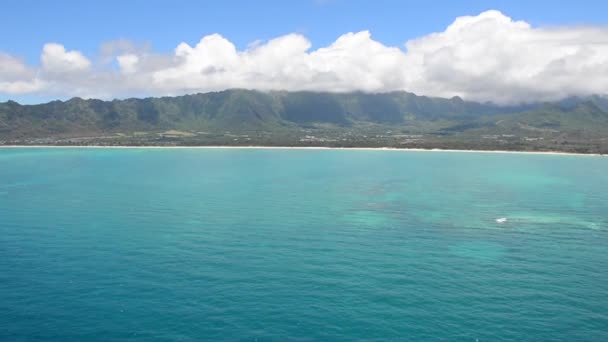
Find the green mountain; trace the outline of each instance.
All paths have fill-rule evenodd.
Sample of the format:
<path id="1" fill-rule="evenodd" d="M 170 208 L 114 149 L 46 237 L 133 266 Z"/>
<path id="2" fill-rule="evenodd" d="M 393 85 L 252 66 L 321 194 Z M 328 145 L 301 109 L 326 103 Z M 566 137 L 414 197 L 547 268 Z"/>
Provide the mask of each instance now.
<path id="1" fill-rule="evenodd" d="M 111 101 L 72 99 L 64 102 L 58 101 L 37 105 L 20 105 L 11 101 L 0 104 L 0 137 L 38 137 L 56 134 L 75 135 L 106 132 L 121 132 L 178 129 L 196 130 L 213 128 L 237 131 L 243 130 L 276 129 L 317 124 L 330 124 L 344 127 L 364 123 L 399 125 L 411 120 L 431 121 L 441 119 L 460 119 L 515 111 L 518 107 L 501 107 L 464 101 L 459 98 L 446 99 L 421 96 L 403 92 L 380 94 L 353 93 L 345 94 L 302 92 L 264 92 L 241 90 L 229 90 L 219 92 L 171 97 L 117 100 Z"/>
<path id="2" fill-rule="evenodd" d="M 96 144 L 234 144 L 364 146 L 429 147 L 535 149 L 580 149 L 583 145 L 587 151 L 603 151 L 608 130 L 608 98 L 600 96 L 582 98 L 572 97 L 558 102 L 516 106 L 505 106 L 467 101 L 457 97 L 449 99 L 421 96 L 405 92 L 373 94 L 364 93 L 266 92 L 235 89 L 217 92 L 171 97 L 116 100 L 112 101 L 73 99 L 36 105 L 21 105 L 12 101 L 0 103 L 0 144 L 67 143 Z"/>

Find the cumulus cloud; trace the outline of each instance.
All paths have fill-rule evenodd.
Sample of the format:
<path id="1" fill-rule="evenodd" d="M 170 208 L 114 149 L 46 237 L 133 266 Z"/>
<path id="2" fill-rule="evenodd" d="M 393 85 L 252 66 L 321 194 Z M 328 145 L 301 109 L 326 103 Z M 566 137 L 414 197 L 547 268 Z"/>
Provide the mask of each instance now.
<path id="1" fill-rule="evenodd" d="M 608 87 L 608 27 L 534 28 L 524 21 L 515 21 L 497 11 L 488 11 L 476 16 L 460 17 L 443 32 L 429 35 L 406 43 L 408 61 L 407 65 L 414 70 L 409 85 L 421 92 L 442 96 L 460 95 L 469 99 L 480 100 L 489 100 L 501 103 L 557 99 L 572 95 L 582 95 L 594 93 L 607 93 Z"/>
<path id="2" fill-rule="evenodd" d="M 24 81 L 20 80 L 8 82 L 9 81 L 0 81 L 0 93 L 15 95 L 32 93 L 36 92 L 40 90 L 44 87 L 44 82 L 38 79 L 33 79 Z"/>
<path id="3" fill-rule="evenodd" d="M 36 72 L 33 68 L 29 67 L 21 60 L 4 53 L 0 53 L 0 93 L 11 94 L 22 94 L 34 92 L 39 90 L 42 88 L 43 82 L 36 78 Z"/>
<path id="4" fill-rule="evenodd" d="M 67 51 L 63 45 L 55 43 L 48 43 L 44 45 L 41 58 L 42 67 L 44 71 L 55 73 L 68 73 L 88 70 L 91 65 L 90 61 L 78 51 Z"/>
<path id="5" fill-rule="evenodd" d="M 136 72 L 138 61 L 139 63 L 139 58 L 137 55 L 131 54 L 124 54 L 126 55 L 121 55 L 117 57 L 116 58 L 122 72 L 127 74 L 131 74 L 135 72 Z"/>
<path id="6" fill-rule="evenodd" d="M 388 46 L 373 39 L 369 31 L 346 33 L 328 46 L 311 51 L 312 43 L 302 34 L 290 34 L 265 41 L 256 41 L 242 51 L 220 34 L 205 35 L 197 44 L 180 43 L 171 54 L 154 53 L 149 46 L 142 47 L 125 40 L 109 42 L 102 45 L 99 59 L 93 63 L 79 51 L 68 51 L 60 44 L 50 43 L 43 46 L 40 67 L 29 66 L 9 55 L 0 54 L 0 93 L 18 94 L 32 92 L 70 96 L 121 97 L 132 95 L 172 95 L 237 88 L 268 90 L 306 90 L 340 92 L 353 91 L 382 92 L 402 90 L 433 96 L 460 96 L 466 99 L 506 104 L 560 99 L 572 95 L 604 94 L 608 92 L 608 27 L 534 27 L 523 21 L 514 20 L 498 11 L 488 11 L 475 16 L 459 17 L 442 32 L 433 33 L 408 41 L 402 46 Z M 109 65 L 109 61 L 116 61 L 115 67 Z"/>

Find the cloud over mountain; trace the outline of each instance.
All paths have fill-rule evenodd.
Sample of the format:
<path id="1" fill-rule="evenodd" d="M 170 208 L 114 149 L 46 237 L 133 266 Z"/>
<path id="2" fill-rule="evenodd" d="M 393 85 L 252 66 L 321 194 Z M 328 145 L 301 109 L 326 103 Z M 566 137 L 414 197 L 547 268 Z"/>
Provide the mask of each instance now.
<path id="1" fill-rule="evenodd" d="M 267 90 L 306 90 L 339 92 L 352 91 L 378 92 L 404 90 L 426 95 L 457 96 L 472 100 L 511 103 L 558 99 L 571 95 L 608 94 L 608 27 L 534 27 L 523 21 L 516 21 L 497 11 L 488 11 L 475 16 L 459 17 L 442 32 L 434 33 L 408 41 L 403 47 L 387 46 L 373 39 L 369 31 L 344 34 L 329 46 L 311 50 L 312 43 L 302 34 L 290 34 L 263 42 L 256 42 L 244 50 L 238 50 L 234 44 L 219 34 L 206 35 L 196 44 L 180 43 L 171 54 L 160 54 L 124 41 L 119 44 L 104 44 L 102 58 L 90 59 L 77 50 L 68 50 L 58 43 L 49 43 L 43 47 L 40 66 L 28 65 L 17 58 L 0 52 L 0 94 L 39 94 L 59 96 L 120 97 L 135 95 L 173 95 L 236 88 Z"/>
<path id="2" fill-rule="evenodd" d="M 55 43 L 49 43 L 44 45 L 41 58 L 42 69 L 47 72 L 54 73 L 68 73 L 84 71 L 90 68 L 91 62 L 78 51 L 67 51 L 63 45 Z"/>

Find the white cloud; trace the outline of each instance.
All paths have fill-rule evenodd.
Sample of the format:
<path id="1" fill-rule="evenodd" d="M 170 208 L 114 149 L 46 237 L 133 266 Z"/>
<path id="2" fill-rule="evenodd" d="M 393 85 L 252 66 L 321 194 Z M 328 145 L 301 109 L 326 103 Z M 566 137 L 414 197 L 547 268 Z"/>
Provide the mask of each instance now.
<path id="1" fill-rule="evenodd" d="M 92 63 L 78 51 L 66 51 L 64 45 L 53 43 L 48 43 L 44 45 L 41 60 L 42 66 L 45 71 L 55 73 L 68 73 L 88 70 Z"/>
<path id="2" fill-rule="evenodd" d="M 32 76 L 33 72 L 24 62 L 16 58 L 4 53 L 0 53 L 0 80 L 18 80 L 24 78 L 28 78 Z"/>
<path id="3" fill-rule="evenodd" d="M 489 11 L 473 17 L 460 17 L 443 32 L 429 35 L 407 42 L 408 67 L 415 71 L 408 85 L 420 92 L 442 96 L 461 95 L 469 99 L 495 101 L 499 103 L 556 99 L 571 95 L 581 95 L 593 93 L 607 93 L 608 87 L 608 27 L 534 28 L 522 21 L 515 21 L 497 11 Z"/>
<path id="4" fill-rule="evenodd" d="M 40 76 L 36 76 L 36 69 L 11 56 L 0 54 L 0 93 L 21 93 L 34 92 L 67 96 L 83 95 L 106 97 L 121 97 L 133 95 L 173 95 L 236 88 L 268 90 L 364 91 L 377 92 L 404 90 L 426 95 L 451 97 L 456 95 L 473 100 L 509 103 L 559 99 L 571 95 L 604 94 L 608 92 L 608 27 L 534 27 L 523 21 L 516 21 L 497 11 L 488 11 L 475 16 L 459 17 L 442 32 L 434 33 L 408 41 L 404 47 L 387 46 L 373 39 L 369 31 L 344 34 L 329 46 L 311 51 L 311 42 L 301 34 L 290 34 L 266 41 L 256 41 L 243 50 L 238 50 L 234 44 L 219 34 L 206 35 L 194 46 L 181 42 L 171 54 L 154 54 L 148 46 L 139 47 L 126 40 L 108 42 L 102 46 L 99 60 L 93 63 L 78 51 L 66 51 L 62 45 L 51 43 L 44 46 L 41 58 Z M 116 60 L 119 69 L 107 66 L 109 60 Z"/>
<path id="5" fill-rule="evenodd" d="M 131 54 L 124 54 L 126 55 L 121 55 L 116 57 L 118 63 L 122 72 L 126 74 L 131 74 L 135 72 L 139 61 L 139 57 L 137 55 Z"/>
<path id="6" fill-rule="evenodd" d="M 0 81 L 0 93 L 11 94 L 23 94 L 32 93 L 38 91 L 43 88 L 44 82 L 38 79 L 34 79 L 29 81 L 18 81 L 6 82 Z"/>
<path id="7" fill-rule="evenodd" d="M 22 94 L 34 92 L 39 90 L 43 87 L 42 81 L 36 78 L 36 71 L 32 68 L 28 67 L 24 62 L 16 58 L 6 54 L 0 53 L 0 93 L 11 94 Z"/>

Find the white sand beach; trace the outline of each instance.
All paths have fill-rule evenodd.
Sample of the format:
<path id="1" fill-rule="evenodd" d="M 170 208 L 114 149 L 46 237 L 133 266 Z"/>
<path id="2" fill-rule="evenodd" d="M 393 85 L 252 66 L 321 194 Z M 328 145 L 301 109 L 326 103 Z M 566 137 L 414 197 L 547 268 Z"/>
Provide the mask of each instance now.
<path id="1" fill-rule="evenodd" d="M 432 148 L 434 149 L 414 148 L 373 147 L 342 147 L 304 146 L 150 146 L 101 146 L 79 145 L 2 145 L 0 149 L 5 148 L 61 148 L 84 149 L 276 149 L 299 150 L 342 150 L 365 151 L 384 151 L 407 152 L 451 152 L 462 153 L 519 154 L 546 155 L 560 155 L 583 156 L 599 156 L 604 157 L 608 155 L 588 153 L 580 153 L 553 151 L 518 151 L 496 150 L 470 150 L 444 149 Z"/>

